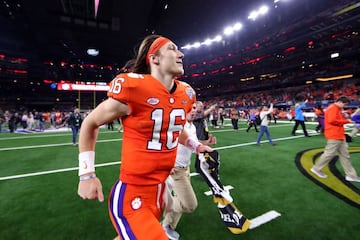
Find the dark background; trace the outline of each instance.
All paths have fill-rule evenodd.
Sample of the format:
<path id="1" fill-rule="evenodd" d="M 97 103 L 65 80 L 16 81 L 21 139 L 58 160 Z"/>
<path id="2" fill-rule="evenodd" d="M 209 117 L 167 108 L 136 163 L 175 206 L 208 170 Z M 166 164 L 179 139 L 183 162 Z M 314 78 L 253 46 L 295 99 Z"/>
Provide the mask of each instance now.
<path id="1" fill-rule="evenodd" d="M 244 25 L 243 29 L 232 36 L 224 36 L 222 42 L 196 49 L 183 49 L 185 56 L 185 74 L 180 79 L 189 83 L 196 89 L 199 98 L 207 98 L 224 94 L 236 94 L 246 91 L 256 91 L 272 88 L 276 89 L 304 85 L 310 79 L 347 74 L 353 74 L 352 81 L 358 81 L 359 71 L 359 9 L 357 1 L 320 0 L 286 1 L 275 1 L 210 0 L 206 1 L 190 0 L 177 1 L 173 0 L 100 0 L 98 13 L 95 18 L 94 0 L 37 0 L 33 1 L 15 0 L 0 1 L 0 107 L 4 109 L 9 108 L 41 108 L 45 110 L 78 105 L 78 93 L 58 91 L 49 87 L 62 81 L 69 82 L 81 81 L 100 82 L 108 82 L 116 75 L 127 60 L 133 57 L 138 43 L 146 36 L 153 33 L 170 37 L 180 48 L 186 44 L 204 40 L 222 33 L 225 27 L 239 21 Z M 250 12 L 262 4 L 269 6 L 269 13 L 253 21 L 246 18 Z M 107 95 L 102 92 L 84 93 L 82 99 L 90 105 L 102 101 Z M 90 46 L 99 49 L 100 53 L 97 57 L 87 56 L 86 51 Z M 329 57 L 332 52 L 340 52 L 340 58 L 334 60 Z M 243 81 L 251 77 L 252 81 Z"/>

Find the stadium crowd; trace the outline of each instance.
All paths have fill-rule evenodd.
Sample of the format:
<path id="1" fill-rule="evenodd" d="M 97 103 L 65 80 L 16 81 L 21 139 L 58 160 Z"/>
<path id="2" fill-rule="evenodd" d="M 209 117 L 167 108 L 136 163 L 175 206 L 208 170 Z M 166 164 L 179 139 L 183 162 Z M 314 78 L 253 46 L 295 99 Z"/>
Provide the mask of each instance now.
<path id="1" fill-rule="evenodd" d="M 206 108 L 215 105 L 219 106 L 211 113 L 212 123 L 213 128 L 217 126 L 217 122 L 222 116 L 218 116 L 219 110 L 225 117 L 230 118 L 230 114 L 231 110 L 239 110 L 240 118 L 247 120 L 251 111 L 257 111 L 259 107 L 265 105 L 270 102 L 274 103 L 274 118 L 287 119 L 292 120 L 293 108 L 296 103 L 308 99 L 308 103 L 304 109 L 305 112 L 314 112 L 313 108 L 319 106 L 326 107 L 341 95 L 347 96 L 351 99 L 351 103 L 348 107 L 350 115 L 360 104 L 360 86 L 355 80 L 341 80 L 339 81 L 331 81 L 308 85 L 284 88 L 282 89 L 258 91 L 202 99 Z M 74 106 L 63 106 L 59 105 L 57 109 L 41 111 L 36 109 L 12 109 L 0 110 L 0 114 L 1 130 L 13 132 L 20 128 L 30 130 L 34 130 L 43 131 L 50 128 L 57 128 L 66 125 L 66 119 L 73 110 Z M 82 110 L 82 114 L 85 115 L 91 110 Z"/>

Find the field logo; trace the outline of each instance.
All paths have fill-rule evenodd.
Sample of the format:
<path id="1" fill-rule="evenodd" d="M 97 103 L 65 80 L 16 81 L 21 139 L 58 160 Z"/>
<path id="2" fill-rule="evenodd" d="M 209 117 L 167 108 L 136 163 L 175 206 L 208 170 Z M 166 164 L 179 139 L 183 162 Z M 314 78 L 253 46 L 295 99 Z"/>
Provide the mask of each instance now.
<path id="1" fill-rule="evenodd" d="M 334 195 L 340 199 L 353 206 L 360 209 L 360 189 L 358 188 L 350 182 L 346 181 L 344 177 L 340 171 L 336 167 L 336 163 L 339 157 L 334 157 L 334 159 L 326 166 L 321 170 L 329 177 L 325 178 L 319 178 L 314 175 L 310 170 L 313 166 L 315 161 L 320 157 L 324 150 L 322 147 L 317 149 L 312 149 L 303 151 L 297 154 L 295 161 L 298 169 L 308 178 L 315 183 L 330 193 Z M 349 147 L 349 153 L 360 153 L 360 147 Z"/>

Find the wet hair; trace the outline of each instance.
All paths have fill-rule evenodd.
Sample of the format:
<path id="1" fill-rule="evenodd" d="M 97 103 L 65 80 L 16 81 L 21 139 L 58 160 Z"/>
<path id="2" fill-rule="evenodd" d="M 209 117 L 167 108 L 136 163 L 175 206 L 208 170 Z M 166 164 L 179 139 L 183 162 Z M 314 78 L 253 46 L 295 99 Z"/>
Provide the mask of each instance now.
<path id="1" fill-rule="evenodd" d="M 147 65 L 146 60 L 147 54 L 151 45 L 157 38 L 162 37 L 159 35 L 150 35 L 146 37 L 145 37 L 143 41 L 141 43 L 138 49 L 137 54 L 134 60 L 133 72 L 141 74 L 150 74 L 150 67 L 151 66 Z"/>

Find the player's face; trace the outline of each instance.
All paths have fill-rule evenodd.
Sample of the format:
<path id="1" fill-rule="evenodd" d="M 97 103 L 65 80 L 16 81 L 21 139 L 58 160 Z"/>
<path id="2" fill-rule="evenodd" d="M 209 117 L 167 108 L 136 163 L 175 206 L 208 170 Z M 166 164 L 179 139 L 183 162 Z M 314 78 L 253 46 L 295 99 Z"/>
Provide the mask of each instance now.
<path id="1" fill-rule="evenodd" d="M 166 72 L 171 74 L 175 76 L 182 75 L 184 74 L 183 63 L 184 54 L 180 51 L 174 43 L 170 42 L 166 44 L 160 49 L 159 64 L 161 68 L 161 69 L 164 73 Z"/>

